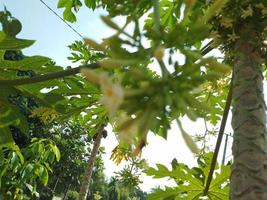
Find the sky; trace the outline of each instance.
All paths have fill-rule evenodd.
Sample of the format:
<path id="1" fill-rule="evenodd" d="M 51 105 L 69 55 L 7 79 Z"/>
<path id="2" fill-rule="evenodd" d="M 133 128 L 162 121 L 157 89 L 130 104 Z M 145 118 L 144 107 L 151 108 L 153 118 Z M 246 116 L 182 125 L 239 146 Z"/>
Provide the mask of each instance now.
<path id="1" fill-rule="evenodd" d="M 36 40 L 35 44 L 22 52 L 27 55 L 40 55 L 47 56 L 55 60 L 58 65 L 65 66 L 77 66 L 66 59 L 71 54 L 67 46 L 77 40 L 81 40 L 81 37 L 67 26 L 38 0 L 0 0 L 0 6 L 2 10 L 5 5 L 10 12 L 23 23 L 23 28 L 18 37 L 25 39 L 32 39 Z M 170 167 L 171 161 L 175 158 L 179 161 L 194 167 L 196 165 L 196 161 L 193 155 L 185 144 L 178 129 L 176 124 L 172 124 L 166 140 L 151 133 L 148 134 L 148 145 L 142 150 L 142 158 L 147 159 L 149 166 L 154 167 L 156 163 L 160 163 Z M 83 6 L 77 15 L 77 23 L 71 24 L 83 37 L 87 37 L 99 42 L 103 38 L 109 36 L 113 33 L 101 20 L 100 16 L 106 13 L 102 10 L 97 10 L 93 12 Z M 109 125 L 108 129 L 109 133 L 107 138 L 101 141 L 106 150 L 104 157 L 105 164 L 105 172 L 108 177 L 114 175 L 114 171 L 120 170 L 123 166 L 117 166 L 109 159 L 111 152 L 117 144 L 116 139 Z M 185 118 L 182 121 L 184 128 L 189 134 L 204 133 L 205 129 L 203 120 L 199 119 L 195 123 Z M 155 186 L 173 185 L 173 182 L 168 180 L 155 179 L 142 175 L 143 184 L 140 185 L 141 189 L 148 191 Z M 56 0 L 45 0 L 46 4 L 53 8 L 62 17 L 62 10 L 56 9 Z M 231 153 L 231 137 L 230 139 L 227 152 L 227 158 Z M 228 119 L 227 133 L 231 133 L 231 130 Z M 222 144 L 221 150 L 219 156 L 219 163 L 221 160 L 222 150 L 224 144 Z M 210 142 L 215 144 L 215 140 Z"/>

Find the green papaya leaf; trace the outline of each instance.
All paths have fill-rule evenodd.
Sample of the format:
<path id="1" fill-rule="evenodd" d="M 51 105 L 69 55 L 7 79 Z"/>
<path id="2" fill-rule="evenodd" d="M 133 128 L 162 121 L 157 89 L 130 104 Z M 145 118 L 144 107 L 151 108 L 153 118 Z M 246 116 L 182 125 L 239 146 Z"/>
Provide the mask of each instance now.
<path id="1" fill-rule="evenodd" d="M 89 8 L 93 9 L 93 11 L 96 7 L 96 0 L 84 0 L 85 5 Z"/>
<path id="2" fill-rule="evenodd" d="M 174 188 L 167 187 L 164 189 L 157 189 L 152 192 L 154 193 L 149 194 L 147 198 L 147 200 L 166 200 L 164 199 L 172 200 L 170 199 L 174 200 L 177 195 L 177 194 L 181 192 L 179 188 L 173 187 Z"/>
<path id="3" fill-rule="evenodd" d="M 3 67 L 6 69 L 17 70 L 32 70 L 36 72 L 44 72 L 48 71 L 44 65 L 48 63 L 51 59 L 47 57 L 41 56 L 32 56 L 30 57 L 26 57 L 18 61 L 0 60 L 0 68 Z"/>
<path id="4" fill-rule="evenodd" d="M 19 20 L 15 19 L 14 19 L 6 26 L 4 27 L 6 28 L 2 30 L 9 36 L 14 37 L 21 31 L 22 27 L 22 26 Z"/>
<path id="5" fill-rule="evenodd" d="M 0 97 L 0 112 L 2 113 L 0 117 L 0 130 L 9 126 L 12 125 L 18 127 L 26 136 L 28 133 L 28 124 L 26 119 L 24 115 L 22 115 L 17 107 L 11 104 L 7 101 L 3 100 L 2 101 Z"/>
<path id="6" fill-rule="evenodd" d="M 158 169 L 150 168 L 144 171 L 148 175 L 154 178 L 167 178 L 172 179 L 176 182 L 177 186 L 172 188 L 158 189 L 148 195 L 148 199 L 152 199 L 168 200 L 172 199 L 176 200 L 180 199 L 195 200 L 199 200 L 203 193 L 205 186 L 205 181 L 207 177 L 206 171 L 209 171 L 210 163 L 210 159 L 211 153 L 207 153 L 209 154 L 204 154 L 203 158 L 198 160 L 199 167 L 194 167 L 190 169 L 189 167 L 183 164 L 179 163 L 175 163 L 172 170 L 168 170 L 168 168 L 160 164 L 156 164 Z M 208 199 L 215 200 L 228 199 L 229 191 L 229 184 L 230 166 L 222 166 L 218 172 L 215 175 L 208 192 Z"/>
<path id="7" fill-rule="evenodd" d="M 0 31 L 0 42 L 4 40 L 6 36 L 6 34 L 4 32 Z"/>
<path id="8" fill-rule="evenodd" d="M 63 15 L 64 19 L 70 22 L 72 22 L 72 23 L 76 21 L 76 17 L 75 14 L 70 10 L 72 9 L 65 9 L 65 12 L 64 10 Z"/>
<path id="9" fill-rule="evenodd" d="M 17 38 L 6 36 L 4 39 L 0 40 L 0 50 L 20 50 L 30 46 L 36 41 L 32 40 L 20 39 Z"/>
<path id="10" fill-rule="evenodd" d="M 57 8 L 62 8 L 66 5 L 69 0 L 59 0 L 57 6 Z"/>

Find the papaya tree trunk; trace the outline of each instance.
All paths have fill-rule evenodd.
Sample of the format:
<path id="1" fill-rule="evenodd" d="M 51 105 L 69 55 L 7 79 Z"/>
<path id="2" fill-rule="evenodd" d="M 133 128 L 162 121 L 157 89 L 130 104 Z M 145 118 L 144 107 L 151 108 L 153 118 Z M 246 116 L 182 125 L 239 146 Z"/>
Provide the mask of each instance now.
<path id="1" fill-rule="evenodd" d="M 88 193 L 91 180 L 93 169 L 94 164 L 96 157 L 97 154 L 100 146 L 101 140 L 103 133 L 103 128 L 100 128 L 102 129 L 98 131 L 97 136 L 95 139 L 93 147 L 90 158 L 89 159 L 87 163 L 83 180 L 82 184 L 80 188 L 79 196 L 79 200 L 86 200 Z"/>
<path id="2" fill-rule="evenodd" d="M 240 30 L 240 39 L 236 40 L 234 54 L 235 54 L 234 65 L 233 95 L 232 114 L 232 125 L 234 132 L 234 139 L 232 148 L 234 160 L 231 171 L 230 194 L 231 200 L 267 200 L 267 151 L 266 120 L 265 105 L 263 91 L 263 77 L 261 67 L 260 45 L 257 45 L 256 39 L 259 38 L 259 34 L 253 29 L 246 26 L 243 32 Z"/>

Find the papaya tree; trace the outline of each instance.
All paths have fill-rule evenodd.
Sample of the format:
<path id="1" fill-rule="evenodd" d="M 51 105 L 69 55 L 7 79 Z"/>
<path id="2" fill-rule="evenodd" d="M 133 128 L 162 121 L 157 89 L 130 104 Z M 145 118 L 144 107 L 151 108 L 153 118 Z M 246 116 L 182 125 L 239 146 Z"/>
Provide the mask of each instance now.
<path id="1" fill-rule="evenodd" d="M 222 10 L 211 22 L 213 31 L 217 34 L 214 39 L 214 43 L 220 44 L 225 53 L 226 58 L 232 66 L 233 70 L 232 119 L 232 127 L 234 131 L 234 140 L 232 149 L 234 160 L 232 167 L 231 180 L 231 191 L 230 195 L 231 199 L 267 199 L 267 192 L 266 177 L 262 175 L 266 173 L 266 130 L 266 109 L 263 94 L 263 77 L 262 68 L 265 63 L 264 59 L 266 50 L 264 43 L 266 37 L 267 7 L 267 2 L 263 1 L 229 1 Z"/>
<path id="2" fill-rule="evenodd" d="M 231 199 L 267 199 L 266 176 L 266 144 L 265 140 L 266 134 L 266 126 L 265 105 L 263 95 L 263 80 L 262 67 L 265 63 L 266 49 L 265 41 L 266 37 L 267 13 L 267 2 L 255 0 L 233 1 L 220 0 L 210 1 L 196 1 L 192 0 L 184 1 L 169 1 L 165 0 L 159 1 L 140 1 L 136 2 L 128 0 L 126 5 L 118 1 L 84 1 L 87 6 L 93 9 L 98 5 L 106 8 L 110 16 L 127 15 L 127 23 L 132 20 L 135 24 L 143 14 L 149 12 L 153 2 L 154 11 L 152 20 L 147 19 L 145 36 L 152 41 L 152 50 L 154 46 L 154 55 L 158 60 L 162 70 L 162 78 L 167 77 L 168 73 L 161 58 L 160 45 L 164 45 L 165 48 L 170 49 L 174 51 L 178 49 L 187 56 L 186 62 L 191 58 L 179 45 L 190 48 L 190 44 L 196 48 L 198 43 L 207 37 L 212 39 L 206 50 L 218 47 L 224 52 L 224 59 L 227 64 L 231 65 L 233 76 L 231 89 L 233 103 L 232 114 L 233 112 L 232 125 L 234 132 L 233 152 L 234 160 L 232 167 L 231 182 L 231 191 L 230 195 Z M 112 54 L 111 52 L 111 56 L 117 58 L 126 58 L 125 55 L 119 56 L 115 49 L 112 48 L 115 42 L 115 38 L 110 39 Z M 117 26 L 106 19 L 106 23 L 113 28 L 123 33 L 124 29 Z M 190 41 L 189 36 L 185 36 L 186 30 L 194 36 L 194 41 Z M 165 105 L 171 106 L 170 94 L 166 96 L 170 97 Z M 154 113 L 147 116 L 150 119 L 158 115 Z M 139 34 L 137 25 L 136 25 L 134 34 Z M 59 7 L 64 7 L 63 3 L 62 5 L 59 0 Z M 162 91 L 173 91 L 169 89 L 162 89 Z M 148 129 L 154 128 L 150 123 Z M 183 16 L 181 16 L 181 11 L 184 11 Z M 178 96 L 175 101 L 180 101 Z M 160 116 L 162 121 L 165 118 Z M 198 36 L 193 34 L 198 32 Z M 194 62 L 202 57 L 198 57 Z M 214 62 L 210 66 L 215 66 Z M 199 26 L 194 25 L 198 23 Z M 208 69 L 205 74 L 210 70 Z"/>

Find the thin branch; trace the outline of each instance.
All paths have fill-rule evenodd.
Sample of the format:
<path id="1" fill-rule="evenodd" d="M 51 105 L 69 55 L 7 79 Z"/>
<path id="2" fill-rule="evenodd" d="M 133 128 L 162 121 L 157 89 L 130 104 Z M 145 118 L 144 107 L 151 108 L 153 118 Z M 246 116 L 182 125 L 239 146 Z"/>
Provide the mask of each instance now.
<path id="1" fill-rule="evenodd" d="M 86 68 L 95 69 L 99 67 L 99 64 L 97 63 L 90 63 L 92 64 L 82 65 L 78 67 L 61 71 L 57 72 L 49 73 L 48 74 L 33 76 L 35 77 L 17 79 L 11 80 L 0 80 L 0 88 L 3 87 L 21 85 L 30 84 L 47 81 L 50 80 L 64 77 L 73 75 L 78 74 L 81 68 Z"/>
<path id="2" fill-rule="evenodd" d="M 219 132 L 215 148 L 213 156 L 210 167 L 210 169 L 206 183 L 206 185 L 203 194 L 205 197 L 208 193 L 209 187 L 212 180 L 213 173 L 215 168 L 218 155 L 224 132 L 228 116 L 228 114 L 230 109 L 232 98 L 233 79 L 233 74 L 232 76 L 229 91 L 227 97 L 227 99 L 224 110 Z"/>

